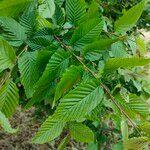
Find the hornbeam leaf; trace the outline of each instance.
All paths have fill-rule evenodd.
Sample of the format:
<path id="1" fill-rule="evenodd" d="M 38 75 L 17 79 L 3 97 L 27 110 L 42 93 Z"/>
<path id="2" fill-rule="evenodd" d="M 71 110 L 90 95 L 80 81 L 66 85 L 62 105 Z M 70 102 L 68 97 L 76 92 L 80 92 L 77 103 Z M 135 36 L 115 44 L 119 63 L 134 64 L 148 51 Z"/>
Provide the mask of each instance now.
<path id="1" fill-rule="evenodd" d="M 71 136 L 77 141 L 80 142 L 87 142 L 85 143 L 93 142 L 94 140 L 94 134 L 90 128 L 85 125 L 81 123 L 79 123 L 73 122 L 69 124 L 69 128 Z"/>
<path id="2" fill-rule="evenodd" d="M 124 141 L 123 145 L 124 143 L 124 147 L 125 149 L 138 150 L 142 150 L 150 141 L 150 139 L 147 137 L 134 137 L 136 138 L 131 138 L 125 141 Z"/>
<path id="3" fill-rule="evenodd" d="M 86 13 L 86 8 L 85 1 L 83 0 L 67 0 L 66 3 L 66 10 L 67 20 L 72 23 L 76 25 L 78 24 L 85 15 Z"/>
<path id="4" fill-rule="evenodd" d="M 25 43 L 25 41 L 27 37 L 25 31 L 25 30 L 18 22 L 11 18 L 7 17 L 0 17 L 0 27 L 6 32 L 2 32 L 1 36 L 2 35 L 12 46 L 20 46 L 24 41 Z"/>
<path id="5" fill-rule="evenodd" d="M 19 58 L 18 64 L 19 66 L 19 70 L 21 74 L 21 81 L 24 87 L 27 98 L 28 98 L 32 97 L 34 90 L 34 84 L 38 81 L 39 77 L 39 71 L 37 67 L 36 66 L 36 59 L 37 53 L 35 52 L 26 52 L 22 55 L 23 56 Z"/>
<path id="6" fill-rule="evenodd" d="M 115 32 L 119 33 L 123 33 L 123 34 L 131 29 L 136 23 L 140 17 L 142 13 L 147 0 L 143 0 L 135 6 L 130 9 L 124 13 L 124 15 L 118 19 L 115 23 Z"/>
<path id="7" fill-rule="evenodd" d="M 6 69 L 9 68 L 11 69 L 14 65 L 15 61 L 15 56 L 16 58 L 15 53 L 15 52 L 12 46 L 11 46 L 5 41 L 0 39 L 0 72 L 1 72 Z"/>
<path id="8" fill-rule="evenodd" d="M 3 129 L 5 131 L 9 133 L 16 133 L 17 131 L 17 129 L 13 129 L 10 124 L 9 121 L 4 114 L 0 111 L 0 125 Z"/>
<path id="9" fill-rule="evenodd" d="M 103 28 L 103 22 L 102 20 L 98 18 L 93 18 L 95 19 L 91 19 L 83 23 L 75 30 L 73 35 L 71 39 L 71 43 L 74 47 L 75 49 L 79 51 L 80 49 L 80 52 L 83 47 L 97 39 Z"/>
<path id="10" fill-rule="evenodd" d="M 35 0 L 1 0 L 0 3 L 0 12 L 1 16 L 4 16 L 15 17 L 19 14 L 24 11 L 27 6 L 33 1 Z"/>
<path id="11" fill-rule="evenodd" d="M 74 85 L 80 81 L 83 74 L 83 71 L 81 66 L 71 66 L 63 75 L 63 76 L 57 86 L 56 89 L 54 101 L 56 101 L 63 95 L 70 90 L 73 86 Z"/>
<path id="12" fill-rule="evenodd" d="M 142 66 L 150 64 L 150 59 L 142 58 L 138 58 L 135 57 L 131 58 L 112 58 L 107 61 L 105 65 L 104 71 L 106 72 L 104 73 L 111 73 L 113 71 L 117 70 L 119 68 L 129 68 L 138 66 Z"/>
<path id="13" fill-rule="evenodd" d="M 27 103 L 26 108 L 28 108 L 30 107 L 36 102 L 43 100 L 42 98 L 46 96 L 43 96 L 49 91 L 51 86 L 51 82 L 60 75 L 60 73 L 64 72 L 64 71 L 68 65 L 69 61 L 70 53 L 68 52 L 62 51 L 58 51 L 54 53 L 50 59 L 44 71 L 42 76 L 41 76 L 39 80 L 35 85 L 35 91 L 33 95 L 33 98 Z"/>
<path id="14" fill-rule="evenodd" d="M 52 141 L 53 140 L 57 137 L 59 136 L 63 129 L 65 125 L 65 123 L 55 121 L 55 119 L 54 119 L 50 116 L 42 125 L 39 130 L 35 136 L 32 140 L 32 142 L 37 144 L 41 144 Z"/>
<path id="15" fill-rule="evenodd" d="M 15 111 L 18 104 L 19 99 L 18 90 L 15 84 L 15 82 L 14 84 L 11 80 L 9 81 L 8 81 L 4 84 L 0 90 L 0 111 L 5 114 L 6 117 L 10 117 Z"/>
<path id="16" fill-rule="evenodd" d="M 57 119 L 65 122 L 68 121 L 73 121 L 82 119 L 86 115 L 94 109 L 101 101 L 103 97 L 103 90 L 98 81 L 93 79 L 93 80 L 90 81 L 86 83 L 84 83 L 80 85 L 70 92 L 60 100 L 60 104 L 58 106 L 54 114 L 54 115 Z"/>

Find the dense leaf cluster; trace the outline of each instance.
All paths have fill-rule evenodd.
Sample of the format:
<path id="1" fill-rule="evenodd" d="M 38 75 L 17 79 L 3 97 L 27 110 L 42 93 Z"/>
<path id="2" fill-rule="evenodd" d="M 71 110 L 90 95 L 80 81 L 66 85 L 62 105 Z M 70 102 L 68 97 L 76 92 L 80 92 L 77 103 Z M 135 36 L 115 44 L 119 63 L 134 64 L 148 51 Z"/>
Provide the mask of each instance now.
<path id="1" fill-rule="evenodd" d="M 150 64 L 150 59 L 144 57 L 147 51 L 146 46 L 141 37 L 133 29 L 140 18 L 147 3 L 147 0 L 142 0 L 134 5 L 131 1 L 127 7 L 125 1 L 122 1 L 118 12 L 110 10 L 119 7 L 118 2 L 111 2 L 95 0 L 38 0 L 21 0 L 17 1 L 13 0 L 2 0 L 0 3 L 0 124 L 5 131 L 11 133 L 17 132 L 17 130 L 11 128 L 7 118 L 11 117 L 15 111 L 16 107 L 20 104 L 26 109 L 35 106 L 37 107 L 47 105 L 47 109 L 48 117 L 32 140 L 33 143 L 41 144 L 49 142 L 55 139 L 64 131 L 67 133 L 58 149 L 63 149 L 72 138 L 78 142 L 83 142 L 88 143 L 88 149 L 107 149 L 108 145 L 112 149 L 139 149 L 147 146 L 150 134 L 149 107 L 147 102 L 150 92 L 150 81 L 147 75 L 146 69 L 148 64 Z M 122 14 L 123 7 L 127 9 Z"/>

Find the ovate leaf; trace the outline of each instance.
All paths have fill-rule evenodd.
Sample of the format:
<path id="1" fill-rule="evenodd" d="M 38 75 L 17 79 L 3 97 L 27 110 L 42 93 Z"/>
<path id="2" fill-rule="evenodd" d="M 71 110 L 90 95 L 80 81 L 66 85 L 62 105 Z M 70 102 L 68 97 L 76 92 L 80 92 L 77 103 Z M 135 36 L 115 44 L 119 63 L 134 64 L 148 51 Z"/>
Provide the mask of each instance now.
<path id="1" fill-rule="evenodd" d="M 95 61 L 100 59 L 101 58 L 103 53 L 107 50 L 108 50 L 111 45 L 112 44 L 119 40 L 120 39 L 101 39 L 94 41 L 95 42 L 89 44 L 86 46 L 85 47 L 83 50 L 83 54 L 84 54 L 86 59 L 91 61 Z"/>
<path id="2" fill-rule="evenodd" d="M 144 116 L 148 116 L 150 113 L 148 105 L 148 103 L 146 102 L 147 101 L 142 98 L 138 96 L 132 94 L 131 96 L 130 94 L 130 99 L 128 105 L 131 109 L 140 114 Z"/>
<path id="3" fill-rule="evenodd" d="M 3 33 L 2 31 L 2 36 L 8 41 L 9 41 L 10 44 L 14 46 L 19 46 L 25 41 L 27 36 L 26 36 L 24 28 L 17 22 L 13 19 L 8 17 L 0 17 L 0 26 L 5 32 Z"/>
<path id="4" fill-rule="evenodd" d="M 43 4 L 39 5 L 39 10 L 38 8 L 39 14 L 40 16 L 44 18 L 52 18 L 52 16 L 53 16 L 55 11 L 55 7 L 54 0 L 42 0 L 41 3 Z"/>
<path id="5" fill-rule="evenodd" d="M 72 123 L 70 123 L 69 128 L 71 136 L 77 141 L 80 142 L 87 142 L 85 143 L 93 142 L 94 140 L 94 134 L 91 130 L 90 128 L 85 125 L 81 124 L 83 123 L 78 123 L 74 122 Z"/>
<path id="6" fill-rule="evenodd" d="M 69 52 L 62 51 L 58 51 L 54 53 L 50 59 L 42 75 L 39 80 L 35 85 L 35 91 L 33 95 L 33 98 L 27 103 L 26 108 L 30 107 L 36 102 L 40 101 L 44 98 L 46 93 L 48 93 L 48 90 L 49 92 L 51 86 L 51 82 L 61 74 L 59 73 L 63 73 L 67 66 L 68 66 L 70 54 Z"/>
<path id="7" fill-rule="evenodd" d="M 17 15 L 24 11 L 26 7 L 30 4 L 30 2 L 34 1 L 32 0 L 18 0 L 20 1 L 16 0 L 1 0 L 0 3 L 0 12 L 1 16 L 5 16 L 14 17 L 19 16 Z"/>
<path id="8" fill-rule="evenodd" d="M 11 81 L 7 81 L 2 87 L 0 90 L 0 111 L 5 114 L 6 117 L 10 117 L 15 111 L 18 104 L 19 99 L 18 90 L 15 84 L 16 83 L 14 83 Z"/>
<path id="9" fill-rule="evenodd" d="M 150 141 L 150 139 L 149 139 L 146 137 L 134 137 L 136 138 L 131 138 L 125 141 L 124 143 L 124 147 L 125 149 L 136 150 L 142 150 L 144 146 L 145 147 Z"/>
<path id="10" fill-rule="evenodd" d="M 115 23 L 115 32 L 120 33 L 124 33 L 130 30 L 136 23 L 140 17 L 143 11 L 146 1 L 147 0 L 143 0 L 135 6 L 130 9 L 123 14 L 123 16 L 118 19 Z"/>
<path id="11" fill-rule="evenodd" d="M 82 84 L 77 87 L 73 90 L 71 91 L 65 96 L 60 100 L 60 104 L 58 106 L 54 115 L 57 119 L 65 122 L 66 121 L 70 121 L 79 120 L 81 119 L 95 108 L 101 101 L 103 97 L 103 92 L 104 94 L 102 87 L 101 87 L 99 82 L 95 80 L 91 80 L 91 81 Z"/>
<path id="12" fill-rule="evenodd" d="M 42 124 L 42 125 L 39 130 L 36 134 L 34 138 L 33 137 L 32 142 L 37 144 L 41 144 L 52 141 L 53 140 L 57 137 L 59 136 L 63 129 L 65 125 L 65 123 L 55 121 L 51 116 Z"/>
<path id="13" fill-rule="evenodd" d="M 5 41 L 0 39 L 0 72 L 1 72 L 6 69 L 9 68 L 11 69 L 13 67 L 15 60 L 15 56 L 16 58 L 15 53 L 15 52 L 12 46 L 11 46 Z"/>
<path id="14" fill-rule="evenodd" d="M 86 11 L 86 7 L 85 2 L 84 0 L 67 0 L 66 3 L 66 10 L 67 20 L 73 24 L 77 25 L 81 19 L 85 16 Z"/>
<path id="15" fill-rule="evenodd" d="M 26 52 L 21 56 L 23 57 L 20 57 L 18 62 L 20 74 L 21 74 L 21 81 L 24 87 L 27 98 L 33 97 L 32 96 L 34 91 L 34 87 L 33 89 L 35 83 L 36 83 L 39 78 L 39 73 L 38 69 L 36 65 L 36 59 L 37 53 L 35 52 Z"/>
<path id="16" fill-rule="evenodd" d="M 105 73 L 109 73 L 113 71 L 118 69 L 119 68 L 129 68 L 137 66 L 142 66 L 150 64 L 150 59 L 142 58 L 138 58 L 135 57 L 131 58 L 112 58 L 107 61 L 105 65 Z"/>
<path id="17" fill-rule="evenodd" d="M 58 84 L 56 88 L 55 96 L 54 100 L 56 101 L 67 92 L 74 86 L 72 85 L 74 85 L 80 81 L 83 73 L 82 67 L 80 66 L 71 66 L 63 75 L 63 76 Z"/>
<path id="18" fill-rule="evenodd" d="M 83 47 L 97 39 L 103 28 L 103 22 L 102 20 L 98 18 L 99 19 L 91 19 L 83 23 L 75 30 L 73 35 L 71 39 L 71 43 L 74 47 L 76 50 L 80 50 L 81 51 Z"/>
<path id="19" fill-rule="evenodd" d="M 3 129 L 5 132 L 12 133 L 16 133 L 17 131 L 17 129 L 13 129 L 10 124 L 9 121 L 4 114 L 0 111 L 0 125 Z"/>

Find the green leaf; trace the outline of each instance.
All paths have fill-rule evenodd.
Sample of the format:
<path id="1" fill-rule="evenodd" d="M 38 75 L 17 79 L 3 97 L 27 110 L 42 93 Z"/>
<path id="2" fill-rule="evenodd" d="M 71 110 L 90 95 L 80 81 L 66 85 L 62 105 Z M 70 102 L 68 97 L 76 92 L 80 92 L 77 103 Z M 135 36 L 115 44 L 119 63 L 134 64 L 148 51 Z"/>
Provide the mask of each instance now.
<path id="1" fill-rule="evenodd" d="M 100 39 L 96 41 L 94 41 L 94 42 L 89 44 L 83 49 L 84 53 L 85 54 L 92 51 L 97 50 L 101 51 L 106 50 L 109 46 L 110 48 L 111 44 L 115 43 L 118 39 Z"/>
<path id="2" fill-rule="evenodd" d="M 59 122 L 58 122 L 50 116 L 42 125 L 39 130 L 36 134 L 32 140 L 33 143 L 39 144 L 43 144 L 49 142 L 53 140 L 60 135 L 65 125 L 65 123 Z"/>
<path id="3" fill-rule="evenodd" d="M 142 38 L 138 37 L 136 40 L 137 45 L 137 49 L 138 49 L 141 55 L 142 55 L 146 54 L 147 50 L 146 44 Z"/>
<path id="4" fill-rule="evenodd" d="M 43 4 L 39 5 L 38 11 L 40 16 L 44 18 L 52 18 L 53 14 L 54 16 L 55 10 L 55 5 L 54 0 L 42 0 L 41 3 Z"/>
<path id="5" fill-rule="evenodd" d="M 15 112 L 16 108 L 16 107 L 18 104 L 19 99 L 18 90 L 15 84 L 16 83 L 14 83 L 11 81 L 7 81 L 2 87 L 0 90 L 0 111 L 5 114 L 6 117 L 9 117 Z"/>
<path id="6" fill-rule="evenodd" d="M 6 69 L 9 68 L 11 69 L 14 65 L 15 61 L 15 56 L 16 58 L 15 53 L 15 52 L 13 48 L 14 47 L 12 47 L 5 41 L 0 39 L 0 72 L 1 72 Z"/>
<path id="7" fill-rule="evenodd" d="M 70 90 L 73 86 L 74 85 L 78 83 L 81 79 L 83 74 L 83 70 L 81 66 L 71 66 L 63 75 L 63 76 L 57 86 L 56 89 L 54 101 L 56 101 L 62 96 Z"/>
<path id="8" fill-rule="evenodd" d="M 150 135 L 150 122 L 143 122 L 139 125 L 138 126 L 139 128 L 147 134 Z"/>
<path id="9" fill-rule="evenodd" d="M 83 50 L 85 56 L 87 53 L 93 52 L 97 51 L 95 52 L 99 53 L 105 50 L 111 46 L 111 44 L 115 43 L 118 39 L 100 39 L 96 41 L 93 41 L 95 42 L 88 44 Z"/>
<path id="10" fill-rule="evenodd" d="M 30 2 L 34 1 L 32 0 L 18 0 L 20 1 L 16 0 L 1 0 L 0 3 L 0 12 L 1 16 L 5 16 L 14 17 L 19 16 L 17 15 L 24 11 L 26 7 L 30 4 Z"/>
<path id="11" fill-rule="evenodd" d="M 128 55 L 127 50 L 126 52 L 126 47 L 122 41 L 117 41 L 119 42 L 114 43 L 111 45 L 111 49 L 110 54 L 111 52 L 112 57 L 121 58 L 127 57 Z"/>
<path id="12" fill-rule="evenodd" d="M 102 32 L 103 26 L 103 22 L 102 20 L 98 18 L 99 19 L 91 19 L 83 23 L 75 30 L 73 35 L 71 39 L 71 43 L 74 47 L 76 50 L 80 50 L 80 52 L 83 47 L 97 39 L 100 34 L 101 30 Z"/>
<path id="13" fill-rule="evenodd" d="M 89 82 L 81 84 L 73 90 L 71 91 L 65 96 L 60 100 L 60 103 L 57 108 L 54 114 L 54 115 L 57 119 L 65 122 L 68 121 L 73 121 L 82 119 L 84 117 L 96 107 L 101 101 L 103 97 L 103 92 L 104 94 L 102 87 L 101 87 L 99 82 L 95 80 L 94 80 L 89 81 Z"/>
<path id="14" fill-rule="evenodd" d="M 10 124 L 9 121 L 4 114 L 0 111 L 0 125 L 4 130 L 5 132 L 12 133 L 16 133 L 17 131 L 17 129 L 13 129 Z"/>
<path id="15" fill-rule="evenodd" d="M 69 52 L 62 51 L 58 51 L 54 53 L 50 59 L 44 71 L 42 76 L 41 76 L 39 80 L 35 85 L 35 92 L 32 99 L 27 103 L 26 108 L 27 108 L 31 107 L 34 103 L 43 100 L 38 98 L 39 96 L 41 99 L 41 93 L 42 94 L 42 97 L 50 90 L 51 84 L 51 82 L 61 74 L 66 68 L 68 66 L 70 54 Z M 43 93 L 45 94 L 43 96 L 42 92 Z"/>
<path id="16" fill-rule="evenodd" d="M 73 24 L 77 25 L 85 15 L 86 13 L 86 8 L 85 1 L 83 0 L 67 0 L 66 3 L 66 9 L 67 21 L 68 21 Z"/>
<path id="17" fill-rule="evenodd" d="M 21 76 L 21 81 L 24 87 L 27 98 L 31 98 L 33 94 L 34 90 L 34 84 L 38 81 L 39 77 L 39 71 L 37 67 L 36 66 L 36 60 L 37 52 L 26 52 L 21 56 L 23 57 L 20 57 L 18 61 L 19 69 Z"/>
<path id="18" fill-rule="evenodd" d="M 13 19 L 8 17 L 0 17 L 0 27 L 2 27 L 2 29 L 6 32 L 2 32 L 2 36 L 8 41 L 9 41 L 10 44 L 14 46 L 19 46 L 26 40 L 27 36 L 26 36 L 24 28 L 17 22 Z"/>
<path id="19" fill-rule="evenodd" d="M 32 2 L 34 3 L 30 3 L 32 4 L 28 6 L 30 7 L 27 8 L 19 19 L 19 21 L 20 25 L 24 27 L 26 33 L 29 37 L 34 34 L 34 33 L 36 29 L 36 2 Z"/>
<path id="20" fill-rule="evenodd" d="M 146 102 L 147 101 L 142 98 L 138 96 L 132 94 L 131 96 L 130 94 L 130 99 L 128 105 L 131 109 L 140 114 L 146 116 L 148 116 L 150 113 L 148 105 L 148 103 Z"/>
<path id="21" fill-rule="evenodd" d="M 93 142 L 94 140 L 94 134 L 91 130 L 90 128 L 85 125 L 81 124 L 83 123 L 78 123 L 75 122 L 71 123 L 69 125 L 69 130 L 71 135 L 76 141 L 81 142 L 87 142 L 85 143 Z"/>
<path id="22" fill-rule="evenodd" d="M 126 32 L 130 30 L 136 23 L 140 17 L 143 11 L 144 7 L 146 3 L 146 0 L 143 0 L 135 6 L 130 9 L 123 14 L 123 16 L 118 19 L 115 23 L 115 32 L 124 34 Z"/>
<path id="23" fill-rule="evenodd" d="M 64 23 L 65 19 L 64 13 L 62 9 L 59 5 L 56 4 L 56 7 L 55 12 L 53 16 L 53 21 L 54 19 L 55 24 L 60 25 L 62 25 Z"/>
<path id="24" fill-rule="evenodd" d="M 42 76 L 39 80 L 36 86 L 38 87 L 38 86 L 47 84 L 48 83 L 49 83 L 56 78 L 56 74 L 58 76 L 59 73 L 63 72 L 66 68 L 67 64 L 68 65 L 70 54 L 69 52 L 62 51 L 58 51 L 54 53 L 49 61 L 49 63 L 48 63 L 44 72 Z"/>
<path id="25" fill-rule="evenodd" d="M 104 73 L 111 73 L 113 71 L 117 70 L 119 68 L 129 68 L 138 66 L 142 66 L 150 64 L 150 59 L 142 58 L 138 58 L 135 57 L 131 58 L 112 58 L 107 61 L 105 65 L 104 71 L 106 72 Z"/>
<path id="26" fill-rule="evenodd" d="M 142 150 L 150 141 L 150 139 L 146 138 L 148 137 L 133 137 L 135 138 L 131 138 L 125 141 L 124 144 L 124 148 L 132 150 Z"/>

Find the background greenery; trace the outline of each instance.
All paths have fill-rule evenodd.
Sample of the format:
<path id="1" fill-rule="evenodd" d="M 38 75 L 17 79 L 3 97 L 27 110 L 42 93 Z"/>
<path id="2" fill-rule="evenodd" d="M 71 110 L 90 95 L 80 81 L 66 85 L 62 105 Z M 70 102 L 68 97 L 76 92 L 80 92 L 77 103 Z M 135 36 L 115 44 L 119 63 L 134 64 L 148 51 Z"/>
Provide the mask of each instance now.
<path id="1" fill-rule="evenodd" d="M 84 145 L 88 150 L 104 149 L 148 149 L 149 138 L 150 134 L 149 109 L 148 99 L 150 94 L 150 81 L 148 67 L 150 59 L 146 58 L 147 48 L 138 29 L 144 29 L 149 30 L 150 25 L 149 14 L 150 1 L 130 1 L 116 0 L 108 1 L 90 0 L 86 1 L 82 0 L 41 0 L 37 1 L 31 0 L 22 0 L 18 1 L 10 0 L 1 0 L 0 3 L 0 122 L 2 129 L 9 133 L 16 133 L 18 130 L 11 127 L 8 120 L 14 113 L 18 105 L 22 105 L 22 109 L 28 109 L 34 105 L 36 109 L 35 118 L 41 120 L 42 125 L 37 133 L 31 140 L 32 143 L 40 144 L 49 143 L 57 138 L 61 135 L 60 141 L 57 149 L 65 149 L 73 139 L 77 142 L 89 143 Z"/>

